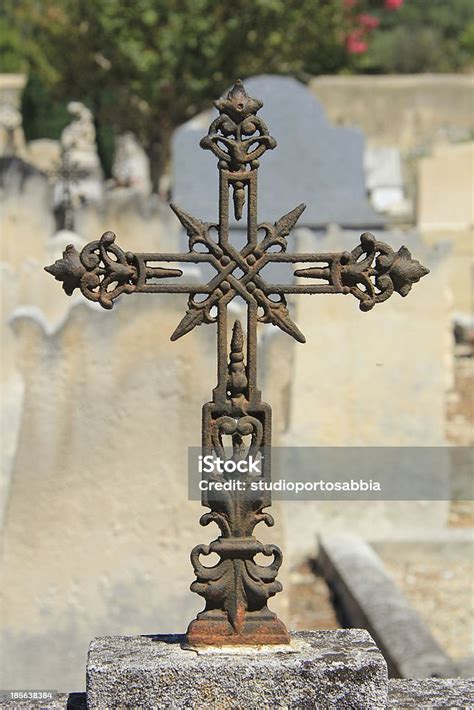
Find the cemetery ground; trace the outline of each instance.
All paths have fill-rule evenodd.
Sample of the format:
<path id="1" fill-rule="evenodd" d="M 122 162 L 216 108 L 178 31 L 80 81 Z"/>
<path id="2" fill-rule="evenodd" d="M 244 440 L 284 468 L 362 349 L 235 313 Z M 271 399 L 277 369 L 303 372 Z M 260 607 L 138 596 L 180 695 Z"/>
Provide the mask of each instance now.
<path id="1" fill-rule="evenodd" d="M 473 566 L 466 553 L 467 544 L 452 543 L 443 545 L 434 541 L 416 545 L 412 543 L 394 543 L 377 546 L 377 551 L 388 572 L 430 629 L 440 645 L 454 661 L 460 661 L 474 653 L 471 616 L 472 602 L 472 590 Z M 345 627 L 337 612 L 337 603 L 318 568 L 316 560 L 306 562 L 290 574 L 289 582 L 290 627 L 296 630 L 336 629 Z"/>
<path id="2" fill-rule="evenodd" d="M 467 549 L 473 547 L 467 542 L 442 542 L 435 540 L 416 544 L 410 543 L 386 544 L 377 549 L 388 571 L 431 630 L 437 641 L 453 660 L 458 661 L 474 653 L 474 644 L 472 622 L 472 593 L 473 565 Z"/>
<path id="3" fill-rule="evenodd" d="M 455 348 L 454 371 L 454 387 L 448 395 L 446 433 L 448 442 L 453 446 L 474 446 L 474 364 L 471 350 L 472 346 L 458 345 Z M 474 524 L 474 503 L 470 500 L 460 500 L 451 502 L 450 517 L 450 526 L 455 527 L 473 528 Z"/>

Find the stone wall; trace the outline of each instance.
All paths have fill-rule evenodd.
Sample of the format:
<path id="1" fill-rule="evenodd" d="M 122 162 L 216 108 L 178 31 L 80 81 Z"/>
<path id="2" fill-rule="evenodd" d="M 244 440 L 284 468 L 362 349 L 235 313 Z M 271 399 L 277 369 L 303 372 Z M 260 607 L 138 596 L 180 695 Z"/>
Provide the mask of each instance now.
<path id="1" fill-rule="evenodd" d="M 456 312 L 473 319 L 474 269 L 474 141 L 467 141 L 459 144 L 438 147 L 431 156 L 420 159 L 418 167 L 418 209 L 417 222 L 425 243 L 434 244 L 449 240 L 453 245 L 451 260 L 451 284 Z"/>
<path id="2" fill-rule="evenodd" d="M 402 152 L 405 176 L 409 194 L 413 195 L 416 188 L 416 162 L 419 156 L 430 154 L 435 145 L 472 139 L 474 132 L 474 81 L 472 75 L 419 74 L 415 75 L 349 76 L 320 76 L 310 81 L 309 87 L 321 101 L 330 120 L 334 124 L 360 128 L 364 132 L 369 146 L 395 146 Z"/>
<path id="3" fill-rule="evenodd" d="M 310 81 L 309 87 L 321 101 L 331 122 L 339 125 L 356 126 L 362 129 L 369 143 L 383 145 L 396 145 L 402 152 L 420 154 L 428 151 L 438 142 L 457 142 L 472 137 L 474 130 L 474 117 L 472 109 L 474 98 L 474 80 L 472 75 L 417 74 L 413 75 L 400 75 L 320 76 Z"/>

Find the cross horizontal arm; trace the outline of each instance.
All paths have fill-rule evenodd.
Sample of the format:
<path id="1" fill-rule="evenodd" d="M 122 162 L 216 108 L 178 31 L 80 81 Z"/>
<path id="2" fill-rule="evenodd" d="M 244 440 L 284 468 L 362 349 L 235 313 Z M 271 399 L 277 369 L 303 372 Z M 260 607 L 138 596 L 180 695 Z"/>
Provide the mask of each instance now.
<path id="1" fill-rule="evenodd" d="M 430 271 L 417 260 L 413 259 L 409 250 L 404 245 L 396 252 L 386 243 L 377 241 L 370 233 L 363 233 L 360 239 L 360 244 L 350 252 L 346 251 L 329 253 L 267 253 L 267 262 L 288 263 L 302 265 L 306 263 L 319 265 L 295 269 L 294 277 L 323 281 L 327 283 L 268 284 L 264 282 L 261 287 L 265 294 L 352 294 L 360 301 L 359 308 L 364 311 L 371 310 L 375 304 L 385 301 L 396 291 L 405 298 L 414 284 Z"/>
<path id="2" fill-rule="evenodd" d="M 351 294 L 359 300 L 360 310 L 370 311 L 375 304 L 387 300 L 395 291 L 406 297 L 413 284 L 430 271 L 413 258 L 404 245 L 396 253 L 387 243 L 376 241 L 372 234 L 365 233 L 361 236 L 359 245 L 351 251 L 324 253 L 287 253 L 285 239 L 275 240 L 273 235 L 268 236 L 249 253 L 247 248 L 240 252 L 230 245 L 226 245 L 226 251 L 210 239 L 207 225 L 196 220 L 193 224 L 199 224 L 200 233 L 190 240 L 190 251 L 186 253 L 139 253 L 125 252 L 115 244 L 115 234 L 107 231 L 100 240 L 88 243 L 79 254 L 72 244 L 67 247 L 62 258 L 45 269 L 61 282 L 68 296 L 78 287 L 89 300 L 99 302 L 104 308 L 111 309 L 116 298 L 123 293 L 183 293 L 189 295 L 188 310 L 171 339 L 180 337 L 202 323 L 216 322 L 210 311 L 224 299 L 226 304 L 238 294 L 250 305 L 262 308 L 264 312 L 259 321 L 272 323 L 303 343 L 305 339 L 289 316 L 284 296 L 291 294 Z M 156 282 L 158 280 L 182 278 L 182 269 L 161 267 L 159 263 L 209 263 L 218 273 L 207 283 Z M 294 272 L 294 277 L 320 282 L 316 283 L 268 283 L 262 275 L 263 268 L 270 263 L 294 264 L 299 267 Z M 209 251 L 201 252 L 193 250 L 197 243 L 203 244 Z M 276 253 L 265 249 L 275 244 L 282 249 Z M 237 267 L 244 271 L 239 279 L 233 272 Z M 196 300 L 196 294 L 204 295 L 204 299 Z M 188 220 L 195 219 L 182 212 Z"/>
<path id="3" fill-rule="evenodd" d="M 81 290 L 84 296 L 90 300 L 98 302 L 106 309 L 111 309 L 116 298 L 123 293 L 141 292 L 156 293 L 211 293 L 214 287 L 212 281 L 208 284 L 186 283 L 157 283 L 151 279 L 179 278 L 184 274 L 181 269 L 166 268 L 151 265 L 161 263 L 209 263 L 215 265 L 216 259 L 212 254 L 199 252 L 179 253 L 141 253 L 125 252 L 115 244 L 115 235 L 111 232 L 107 232 L 98 240 L 87 244 L 79 253 L 72 244 L 67 246 L 62 258 L 44 269 L 58 280 L 63 282 L 63 289 L 70 296 L 77 287 Z"/>

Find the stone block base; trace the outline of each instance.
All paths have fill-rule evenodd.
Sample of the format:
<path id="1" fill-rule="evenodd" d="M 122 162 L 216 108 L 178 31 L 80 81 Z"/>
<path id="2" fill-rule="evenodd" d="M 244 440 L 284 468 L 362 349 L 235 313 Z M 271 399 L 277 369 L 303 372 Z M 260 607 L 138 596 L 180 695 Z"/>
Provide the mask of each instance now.
<path id="1" fill-rule="evenodd" d="M 387 670 L 385 661 L 366 630 L 348 630 L 291 633 L 291 647 L 267 647 L 185 650 L 185 636 L 172 635 L 96 638 L 90 645 L 87 667 L 87 710 L 150 708 L 171 710 L 186 708 L 196 710 L 284 708 L 300 708 L 374 710 L 385 708 L 387 701 Z"/>

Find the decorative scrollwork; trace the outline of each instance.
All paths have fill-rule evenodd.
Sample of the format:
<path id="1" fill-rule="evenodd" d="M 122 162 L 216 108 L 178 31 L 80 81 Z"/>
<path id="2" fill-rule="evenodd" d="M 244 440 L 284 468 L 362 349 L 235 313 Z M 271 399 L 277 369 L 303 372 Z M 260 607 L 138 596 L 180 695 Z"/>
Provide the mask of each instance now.
<path id="1" fill-rule="evenodd" d="M 264 253 L 272 247 L 276 246 L 280 247 L 280 252 L 286 252 L 288 244 L 286 238 L 296 224 L 301 215 L 306 208 L 305 204 L 302 203 L 275 222 L 273 225 L 269 223 L 263 223 L 258 226 L 258 230 L 263 230 L 265 233 L 265 237 L 256 248 L 255 253 L 259 255 Z"/>
<path id="2" fill-rule="evenodd" d="M 249 402 L 247 396 L 248 380 L 244 360 L 243 346 L 244 342 L 242 328 L 240 321 L 236 320 L 233 327 L 229 357 L 227 387 L 228 413 L 217 416 L 211 421 L 211 439 L 213 450 L 220 459 L 226 459 L 226 447 L 224 437 L 229 437 L 232 443 L 232 460 L 239 461 L 252 457 L 257 457 L 264 443 L 264 432 L 262 422 L 256 417 L 248 413 Z M 250 438 L 250 442 L 246 445 L 245 438 Z"/>
<path id="3" fill-rule="evenodd" d="M 243 638 L 262 643 L 286 643 L 288 639 L 285 627 L 267 607 L 267 600 L 283 589 L 276 579 L 282 560 L 282 555 L 278 546 L 261 544 L 253 535 L 255 527 L 261 522 L 273 527 L 273 517 L 263 509 L 270 504 L 265 494 L 255 492 L 249 484 L 255 474 L 239 473 L 237 490 L 221 488 L 207 496 L 205 503 L 210 509 L 200 519 L 202 525 L 217 523 L 222 535 L 209 544 L 196 546 L 190 555 L 196 578 L 190 589 L 206 599 L 206 607 L 191 624 L 188 631 L 188 638 L 202 643 L 214 640 L 217 634 L 228 643 L 237 643 Z M 269 412 L 264 409 L 249 411 L 248 380 L 243 353 L 244 341 L 241 323 L 237 320 L 234 324 L 229 357 L 226 402 L 218 411 L 212 410 L 210 422 L 204 417 L 204 429 L 209 433 L 209 449 L 222 461 L 247 461 L 261 453 L 265 440 L 270 438 L 270 425 L 265 419 Z M 208 482 L 235 483 L 236 476 L 224 473 L 210 472 Z M 200 559 L 215 552 L 219 557 L 218 564 L 208 567 Z M 257 564 L 253 558 L 259 553 L 274 559 L 267 565 Z M 231 437 L 232 453 L 228 457 L 224 441 L 225 437 Z M 246 444 L 243 438 L 250 438 Z"/>
<path id="4" fill-rule="evenodd" d="M 360 238 L 360 244 L 350 252 L 344 252 L 327 256 L 332 258 L 332 268 L 326 272 L 318 267 L 295 270 L 295 276 L 306 278 L 325 278 L 337 288 L 340 293 L 354 295 L 359 301 L 359 308 L 363 311 L 370 311 L 376 304 L 387 300 L 395 291 L 404 297 L 409 293 L 413 285 L 430 272 L 417 260 L 413 259 L 409 250 L 404 245 L 396 252 L 386 243 L 377 241 L 371 233 L 363 233 Z"/>
<path id="5" fill-rule="evenodd" d="M 217 242 L 214 241 L 210 235 L 210 229 L 218 229 L 218 225 L 212 223 L 204 222 L 193 216 L 171 203 L 170 207 L 176 215 L 184 228 L 188 237 L 189 248 L 190 252 L 196 251 L 195 247 L 199 244 L 205 246 L 208 253 L 213 255 L 218 259 L 222 257 L 223 253 L 222 249 Z"/>
<path id="6" fill-rule="evenodd" d="M 220 458 L 225 459 L 226 455 L 223 436 L 230 436 L 232 441 L 233 460 L 241 460 L 250 456 L 257 456 L 262 445 L 263 429 L 261 422 L 254 417 L 248 416 L 244 416 L 237 419 L 230 416 L 223 416 L 214 421 L 213 430 L 211 435 L 215 451 Z M 251 442 L 248 448 L 244 442 L 246 436 L 251 436 Z"/>
<path id="7" fill-rule="evenodd" d="M 99 303 L 104 309 L 112 309 L 115 300 L 123 293 L 131 294 L 137 289 L 138 267 L 138 261 L 136 255 L 131 252 L 125 252 L 114 243 L 116 237 L 113 232 L 108 231 L 103 234 L 101 239 L 87 244 L 79 254 L 73 245 L 68 245 L 63 253 L 63 257 L 50 266 L 45 267 L 46 271 L 54 276 L 56 280 L 63 282 L 63 289 L 70 296 L 77 287 L 87 299 Z M 176 269 L 163 269 L 157 268 L 153 270 L 154 278 L 160 278 L 181 276 L 183 271 Z"/>
<path id="8" fill-rule="evenodd" d="M 122 292 L 131 293 L 136 289 L 137 269 L 134 263 L 135 255 L 129 252 L 125 253 L 115 243 L 115 234 L 111 232 L 105 232 L 99 240 L 87 244 L 79 255 L 74 245 L 68 245 L 64 251 L 62 259 L 57 260 L 54 264 L 45 269 L 58 280 L 63 282 L 63 289 L 70 296 L 77 287 L 89 300 L 98 302 L 105 308 L 110 310 L 113 306 L 113 302 Z"/>
<path id="9" fill-rule="evenodd" d="M 106 232 L 99 241 L 88 244 L 81 252 L 81 260 L 87 271 L 81 279 L 80 286 L 82 292 L 89 300 L 99 302 L 101 306 L 107 309 L 111 309 L 116 298 L 123 293 L 131 293 L 136 289 L 137 268 L 134 263 L 135 255 L 130 252 L 123 252 L 115 243 L 115 234 L 111 232 Z"/>
<path id="10" fill-rule="evenodd" d="M 305 208 L 305 204 L 300 204 L 273 224 L 263 223 L 257 227 L 264 232 L 264 238 L 251 249 L 247 248 L 245 258 L 230 244 L 219 244 L 213 241 L 209 231 L 217 225 L 205 223 L 172 204 L 172 208 L 185 229 L 189 239 L 189 247 L 192 251 L 198 243 L 204 245 L 208 253 L 215 257 L 214 266 L 219 273 L 219 279 L 213 278 L 213 292 L 202 301 L 196 300 L 197 293 L 192 294 L 188 301 L 188 310 L 170 338 L 175 341 L 202 323 L 212 323 L 216 320 L 212 309 L 218 305 L 219 301 L 224 300 L 228 303 L 234 296 L 239 295 L 248 302 L 257 304 L 261 309 L 259 322 L 270 323 L 277 326 L 300 342 L 305 342 L 305 338 L 290 317 L 284 295 L 275 296 L 276 300 L 269 298 L 265 290 L 271 290 L 258 272 L 266 264 L 266 260 L 262 258 L 271 248 L 277 246 L 281 252 L 286 252 L 287 246 L 286 238 L 297 222 Z M 238 281 L 233 274 L 235 268 L 239 268 L 245 273 Z"/>
<path id="11" fill-rule="evenodd" d="M 403 297 L 407 296 L 414 284 L 430 271 L 417 260 L 413 259 L 409 250 L 404 245 L 396 252 L 386 243 L 377 241 L 371 233 L 363 233 L 360 239 L 361 243 L 349 254 L 342 254 L 341 259 L 341 280 L 343 287 L 343 293 L 352 293 L 360 302 L 359 308 L 363 311 L 371 310 L 376 303 L 380 303 L 388 299 L 395 290 Z"/>
<path id="12" fill-rule="evenodd" d="M 290 335 L 299 342 L 306 343 L 305 337 L 290 317 L 286 299 L 283 294 L 277 294 L 278 301 L 274 301 L 266 297 L 263 299 L 264 293 L 258 292 L 256 296 L 262 295 L 260 307 L 262 312 L 258 315 L 258 321 L 262 323 L 269 323 L 278 327 L 283 331 Z"/>
<path id="13" fill-rule="evenodd" d="M 258 160 L 266 150 L 275 148 L 277 144 L 275 139 L 269 135 L 268 128 L 263 120 L 255 115 L 262 105 L 261 101 L 254 99 L 247 94 L 242 83 L 239 79 L 229 92 L 226 98 L 213 102 L 221 115 L 213 121 L 206 136 L 200 142 L 201 147 L 212 151 L 217 158 L 232 171 L 239 171 L 249 165 L 253 168 L 258 166 Z M 236 200 L 242 200 L 242 193 Z"/>
<path id="14" fill-rule="evenodd" d="M 267 608 L 267 600 L 282 590 L 282 585 L 276 579 L 282 560 L 281 550 L 275 545 L 264 545 L 254 539 L 226 539 L 217 540 L 208 545 L 197 545 L 191 553 L 191 560 L 197 579 L 191 584 L 191 590 L 205 598 L 207 608 L 197 616 L 201 623 L 206 622 L 206 616 L 215 617 L 214 613 L 217 609 L 223 615 L 235 634 L 242 634 L 248 612 L 267 620 L 275 617 Z M 206 567 L 200 561 L 200 555 L 206 556 L 216 552 L 220 557 L 218 564 L 212 567 Z M 274 559 L 268 566 L 256 564 L 253 558 L 259 553 Z M 234 583 L 237 578 L 239 583 Z"/>

